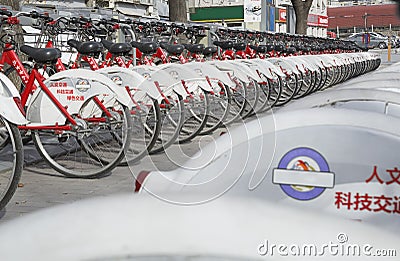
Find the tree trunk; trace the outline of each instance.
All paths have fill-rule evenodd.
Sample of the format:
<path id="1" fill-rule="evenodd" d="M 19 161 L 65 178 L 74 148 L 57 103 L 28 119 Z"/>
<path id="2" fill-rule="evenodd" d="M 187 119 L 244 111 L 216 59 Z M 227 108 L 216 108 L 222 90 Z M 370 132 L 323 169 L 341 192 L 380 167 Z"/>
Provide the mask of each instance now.
<path id="1" fill-rule="evenodd" d="M 187 15 L 186 0 L 169 0 L 169 18 L 171 22 L 187 22 Z"/>
<path id="2" fill-rule="evenodd" d="M 304 0 L 306 1 L 300 0 L 291 0 L 296 16 L 296 27 L 295 31 L 297 35 L 298 34 L 306 35 L 307 31 L 307 23 L 309 11 L 311 7 L 313 0 Z"/>
<path id="3" fill-rule="evenodd" d="M 13 10 L 20 10 L 20 6 L 19 5 L 20 1 L 18 0 L 0 0 L 0 5 L 6 5 L 11 6 Z"/>

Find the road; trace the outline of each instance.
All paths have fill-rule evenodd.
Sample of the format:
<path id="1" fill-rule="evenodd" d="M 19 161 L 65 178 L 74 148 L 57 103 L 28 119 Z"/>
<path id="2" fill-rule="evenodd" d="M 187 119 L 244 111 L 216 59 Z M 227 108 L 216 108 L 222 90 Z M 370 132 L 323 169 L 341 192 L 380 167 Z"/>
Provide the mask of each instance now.
<path id="1" fill-rule="evenodd" d="M 117 193 L 133 192 L 134 186 L 134 177 L 132 173 L 136 174 L 143 170 L 153 170 L 157 168 L 163 170 L 169 170 L 177 168 L 176 164 L 165 154 L 146 156 L 139 164 L 130 167 L 118 167 L 110 175 L 96 179 L 88 179 L 66 178 L 48 167 L 45 162 L 40 162 L 33 165 L 26 166 L 18 188 L 14 196 L 6 208 L 0 212 L 0 223 L 26 214 L 40 209 L 71 202 L 91 197 L 100 196 L 105 196 Z M 219 136 L 222 129 L 210 137 L 196 138 L 192 143 L 181 145 L 183 152 L 190 156 L 194 154 L 201 147 Z M 382 63 L 381 68 L 387 67 L 396 62 L 400 62 L 400 51 L 392 54 L 390 63 L 387 58 L 387 50 L 372 50 L 381 54 L 382 58 Z M 28 146 L 25 151 L 26 157 L 31 157 L 34 153 L 34 148 Z"/>
<path id="2" fill-rule="evenodd" d="M 382 63 L 380 68 L 383 68 L 389 66 L 394 63 L 399 62 L 400 62 L 400 48 L 394 48 L 396 49 L 392 49 L 391 53 L 390 62 L 388 59 L 388 50 L 386 49 L 381 50 L 377 49 L 371 50 L 371 52 L 375 52 L 381 54 Z"/>

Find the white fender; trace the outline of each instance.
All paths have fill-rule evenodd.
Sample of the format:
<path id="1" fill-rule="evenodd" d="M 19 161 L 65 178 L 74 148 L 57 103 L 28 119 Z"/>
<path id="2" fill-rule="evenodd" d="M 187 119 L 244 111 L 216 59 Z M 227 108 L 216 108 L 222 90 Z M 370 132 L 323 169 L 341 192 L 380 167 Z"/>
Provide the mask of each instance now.
<path id="1" fill-rule="evenodd" d="M 318 70 L 317 69 L 315 65 L 306 61 L 307 60 L 301 59 L 304 57 L 302 56 L 293 56 L 291 57 L 287 57 L 288 60 L 294 61 L 294 62 L 298 67 L 298 68 L 302 73 L 306 73 L 307 70 L 314 71 Z"/>
<path id="2" fill-rule="evenodd" d="M 187 86 L 189 91 L 193 91 L 195 88 L 199 87 L 206 91 L 212 91 L 212 89 L 207 82 L 205 76 L 201 76 L 189 67 L 185 67 L 180 64 L 176 64 L 172 63 L 173 64 L 165 64 L 158 66 L 160 69 L 166 72 L 172 76 L 174 78 L 178 80 L 184 80 Z"/>
<path id="3" fill-rule="evenodd" d="M 320 61 L 323 66 L 328 67 L 332 67 L 336 66 L 336 65 L 333 60 L 332 57 L 327 54 L 323 54 L 325 55 L 320 55 L 321 61 Z"/>
<path id="4" fill-rule="evenodd" d="M 286 76 L 282 71 L 281 68 L 279 68 L 270 61 L 269 60 L 269 59 L 266 60 L 260 59 L 260 61 L 264 61 L 269 63 L 263 63 L 267 66 L 269 66 L 268 69 L 272 72 L 278 76 L 282 78 Z"/>
<path id="5" fill-rule="evenodd" d="M 341 66 L 345 65 L 344 64 L 344 62 L 341 56 L 336 54 L 332 54 L 333 59 L 336 64 L 336 65 Z"/>
<path id="6" fill-rule="evenodd" d="M 305 59 L 303 59 L 303 56 L 293 56 L 291 58 L 301 64 L 301 65 L 305 72 L 306 69 L 310 71 L 314 72 L 318 70 L 317 65 L 312 62 L 309 62 Z"/>
<path id="7" fill-rule="evenodd" d="M 310 63 L 315 65 L 316 66 L 321 69 L 325 69 L 325 67 L 321 61 L 322 61 L 321 57 L 318 55 L 309 55 L 305 56 L 302 56 L 302 59 L 306 61 L 308 62 L 306 63 Z"/>
<path id="8" fill-rule="evenodd" d="M 190 62 L 192 63 L 187 63 L 182 65 L 182 66 L 187 67 L 199 74 L 201 76 L 207 76 L 212 80 L 216 80 L 220 81 L 226 85 L 227 86 L 235 86 L 235 83 L 228 77 L 227 73 L 223 72 L 219 70 L 214 66 L 206 62 Z"/>
<path id="9" fill-rule="evenodd" d="M 254 59 L 244 59 L 236 60 L 242 63 L 247 65 L 247 66 L 251 67 L 255 70 L 257 70 L 262 74 L 269 79 L 274 80 L 277 78 L 277 75 L 272 72 L 277 71 L 275 66 L 271 63 L 264 59 L 261 59 L 258 58 Z"/>
<path id="10" fill-rule="evenodd" d="M 260 76 L 254 71 L 244 64 L 239 61 L 241 60 L 230 60 L 226 61 L 234 65 L 240 67 L 237 69 L 242 70 L 243 70 L 247 76 L 248 77 L 252 79 L 257 82 L 260 82 L 261 80 Z"/>
<path id="11" fill-rule="evenodd" d="M 0 115 L 10 122 L 19 125 L 24 125 L 28 123 L 26 119 L 19 109 L 17 105 L 14 100 L 14 97 L 20 98 L 19 92 L 14 85 L 9 79 L 9 78 L 2 73 L 0 73 Z"/>
<path id="12" fill-rule="evenodd" d="M 128 107 L 131 100 L 127 92 L 118 87 L 115 83 L 105 76 L 93 71 L 84 69 L 77 69 L 75 70 L 70 70 L 57 73 L 45 80 L 45 84 L 56 98 L 67 110 L 71 114 L 77 114 L 85 101 L 92 97 L 100 95 L 107 103 L 115 99 Z M 64 124 L 66 119 L 46 94 L 38 87 L 32 96 L 29 102 L 27 112 L 27 119 L 36 124 L 46 125 Z M 85 84 L 79 86 L 79 83 L 85 83 L 85 81 L 89 81 L 89 85 Z"/>
<path id="13" fill-rule="evenodd" d="M 333 62 L 333 63 L 335 66 L 339 66 L 343 65 L 342 60 L 341 62 L 340 56 L 338 56 L 335 54 L 327 54 Z"/>
<path id="14" fill-rule="evenodd" d="M 301 62 L 299 62 L 299 60 L 294 59 L 291 57 L 283 57 L 282 59 L 292 65 L 293 67 L 297 73 L 297 74 L 301 73 L 304 74 L 305 72 L 305 70 Z"/>
<path id="15" fill-rule="evenodd" d="M 106 76 L 116 83 L 119 87 L 125 89 L 126 86 L 128 86 L 132 94 L 139 91 L 139 87 L 146 79 L 142 75 L 137 72 L 133 71 L 129 69 L 116 66 L 112 66 L 114 67 L 109 67 L 101 69 L 96 71 Z M 146 90 L 141 90 L 149 95 L 152 99 L 158 99 L 162 98 L 155 85 L 148 85 L 149 88 L 144 89 Z"/>
<path id="16" fill-rule="evenodd" d="M 226 61 L 210 61 L 209 63 L 216 67 L 218 70 L 229 73 L 234 74 L 231 76 L 234 76 L 238 78 L 241 81 L 247 84 L 251 83 L 245 72 L 241 70 L 242 69 L 237 66 L 236 66 L 233 64 Z"/>
<path id="17" fill-rule="evenodd" d="M 151 66 L 141 65 L 142 66 L 137 66 L 131 69 L 137 72 L 141 75 L 146 79 L 139 87 L 139 89 L 144 91 L 149 92 L 156 86 L 154 82 L 158 82 L 161 90 L 166 95 L 174 91 L 178 94 L 184 97 L 187 95 L 186 91 L 182 85 L 181 81 L 174 79 L 171 75 L 155 66 Z M 160 103 L 162 101 L 162 97 L 158 97 L 157 99 Z"/>
<path id="18" fill-rule="evenodd" d="M 288 74 L 293 74 L 291 73 L 299 74 L 299 72 L 292 64 L 287 61 L 282 59 L 283 58 L 269 58 L 268 61 L 269 61 L 273 64 L 279 69 L 283 69 L 287 71 Z"/>

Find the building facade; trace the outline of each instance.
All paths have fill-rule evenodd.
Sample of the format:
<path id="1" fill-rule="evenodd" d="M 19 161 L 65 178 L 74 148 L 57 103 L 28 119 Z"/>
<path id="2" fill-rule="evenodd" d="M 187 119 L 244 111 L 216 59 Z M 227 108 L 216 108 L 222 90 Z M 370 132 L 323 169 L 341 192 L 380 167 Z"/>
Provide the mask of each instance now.
<path id="1" fill-rule="evenodd" d="M 396 2 L 389 0 L 328 0 L 328 6 L 333 7 L 349 6 L 364 5 L 374 5 L 389 4 L 393 4 Z"/>
<path id="2" fill-rule="evenodd" d="M 377 5 L 355 6 L 331 7 L 328 8 L 329 22 L 329 30 L 334 32 L 342 37 L 345 37 L 353 33 L 368 31 L 372 31 L 395 34 L 397 35 L 400 30 L 400 18 L 397 12 L 398 8 L 397 4 L 387 4 L 383 5 Z"/>
<path id="3" fill-rule="evenodd" d="M 201 22 L 218 23 L 229 27 L 277 32 L 287 32 L 294 33 L 294 27 L 295 19 L 292 5 L 290 0 L 187 0 L 188 12 L 189 19 L 194 22 Z M 61 6 L 68 7 L 83 7 L 87 3 L 92 6 L 99 6 L 115 11 L 120 14 L 136 17 L 142 17 L 168 19 L 168 0 L 57 0 L 23 0 L 23 4 L 31 4 L 57 7 Z M 327 6 L 328 0 L 313 0 L 308 19 L 308 25 L 307 34 L 326 38 L 328 25 Z"/>
<path id="4" fill-rule="evenodd" d="M 189 0 L 188 4 L 189 8 L 189 17 L 191 21 L 198 22 L 205 22 L 218 23 L 230 27 L 243 28 L 266 31 L 275 31 L 275 6 L 273 0 L 203 0 L 197 1 L 193 0 Z"/>
<path id="5" fill-rule="evenodd" d="M 310 9 L 308 17 L 308 22 L 307 35 L 319 36 L 320 37 L 327 37 L 328 20 L 329 21 L 327 14 L 327 0 L 314 0 Z M 287 32 L 291 30 L 287 28 L 288 23 L 287 22 L 288 17 L 287 13 L 292 11 L 290 10 L 292 5 L 290 0 L 276 0 L 276 32 Z"/>
<path id="6" fill-rule="evenodd" d="M 144 17 L 153 18 L 168 17 L 168 6 L 165 0 L 23 0 L 21 3 L 24 5 L 34 5 L 40 7 L 54 9 L 83 8 L 82 10 L 88 6 L 91 7 L 100 7 L 105 8 L 111 11 L 121 14 L 134 17 Z"/>

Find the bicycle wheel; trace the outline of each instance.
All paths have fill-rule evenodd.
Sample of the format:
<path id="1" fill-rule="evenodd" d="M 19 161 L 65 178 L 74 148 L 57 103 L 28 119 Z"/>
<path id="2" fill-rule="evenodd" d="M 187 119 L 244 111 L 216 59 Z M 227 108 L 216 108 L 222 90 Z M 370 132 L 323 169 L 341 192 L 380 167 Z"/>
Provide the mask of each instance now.
<path id="1" fill-rule="evenodd" d="M 93 97 L 84 103 L 79 112 L 78 115 L 74 115 L 77 124 L 71 131 L 49 130 L 35 130 L 32 135 L 36 147 L 39 153 L 52 168 L 64 175 L 68 177 L 82 177 L 89 178 L 98 177 L 108 173 L 118 165 L 124 156 L 125 151 L 129 145 L 132 125 L 132 121 L 127 108 L 114 99 L 102 102 L 105 107 L 109 109 L 110 116 L 105 115 L 104 111 L 100 108 Z"/>
<path id="2" fill-rule="evenodd" d="M 284 81 L 283 82 L 284 85 L 283 86 L 282 94 L 277 104 L 277 106 L 281 106 L 286 104 L 292 100 L 294 98 L 298 91 L 299 84 L 297 75 L 295 73 L 291 73 L 293 74 L 288 75 Z"/>
<path id="3" fill-rule="evenodd" d="M 312 83 L 312 87 L 306 95 L 308 95 L 312 93 L 317 90 L 319 85 L 321 84 L 322 80 L 322 76 L 320 72 L 319 67 L 318 69 L 312 72 L 312 79 L 313 79 Z"/>
<path id="4" fill-rule="evenodd" d="M 195 137 L 202 131 L 206 124 L 209 116 L 209 94 L 202 89 L 198 87 L 193 93 L 192 91 L 192 96 L 185 99 L 184 100 L 185 118 L 180 131 L 177 141 L 179 143 L 183 143 L 187 142 L 191 140 Z"/>
<path id="5" fill-rule="evenodd" d="M 229 112 L 223 124 L 228 125 L 237 120 L 245 113 L 247 105 L 248 106 L 249 106 L 247 100 L 246 102 L 247 90 L 243 83 L 236 79 L 235 81 L 236 85 L 234 87 L 230 87 L 231 97 L 231 102 L 229 108 Z"/>
<path id="6" fill-rule="evenodd" d="M 125 158 L 121 161 L 120 165 L 124 165 L 131 164 L 137 162 L 147 155 L 151 151 L 155 144 L 160 134 L 161 128 L 161 113 L 158 101 L 151 98 L 147 96 L 136 102 L 135 106 L 130 110 L 130 115 L 132 120 L 131 137 L 130 145 L 125 154 Z"/>
<path id="7" fill-rule="evenodd" d="M 321 78 L 321 82 L 317 89 L 314 91 L 317 91 L 322 90 L 326 88 L 328 84 L 329 72 L 328 73 L 329 69 L 330 68 L 325 67 L 321 68 L 320 67 Z"/>
<path id="8" fill-rule="evenodd" d="M 264 110 L 264 108 L 268 105 L 269 101 L 269 96 L 270 94 L 267 81 L 266 79 L 265 82 L 261 83 L 257 83 L 256 82 L 258 95 L 257 102 L 253 108 L 252 112 L 247 116 L 245 117 L 250 117 L 255 115 L 259 113 Z"/>
<path id="9" fill-rule="evenodd" d="M 164 100 L 160 105 L 161 115 L 161 126 L 160 133 L 153 147 L 150 152 L 150 154 L 153 154 L 162 152 L 174 143 L 177 139 L 182 127 L 184 120 L 184 108 L 183 101 L 182 97 L 177 94 L 173 92 L 166 97 L 167 101 Z"/>
<path id="10" fill-rule="evenodd" d="M 245 85 L 247 89 L 247 93 L 246 97 L 247 105 L 245 110 L 242 114 L 242 118 L 246 118 L 254 114 L 259 106 L 258 102 L 259 104 L 260 89 L 259 85 L 256 81 L 252 80 L 251 79 L 250 83 Z"/>
<path id="11" fill-rule="evenodd" d="M 314 87 L 315 81 L 314 73 L 310 70 L 309 70 L 305 72 L 300 72 L 300 77 L 301 79 L 299 85 L 300 85 L 299 90 L 299 91 L 296 95 L 295 99 L 301 98 L 307 95 L 311 92 Z"/>
<path id="12" fill-rule="evenodd" d="M 267 78 L 265 78 L 265 82 L 264 83 L 260 85 L 260 92 L 259 103 L 261 103 L 261 106 L 257 113 L 262 112 L 269 110 L 272 106 L 270 99 L 272 91 L 271 84 L 271 80 Z"/>
<path id="13" fill-rule="evenodd" d="M 2 117 L 0 117 L 0 209 L 4 208 L 10 200 L 14 194 L 16 190 L 22 173 L 24 160 L 21 136 L 18 129 L 14 124 L 10 123 Z"/>
<path id="14" fill-rule="evenodd" d="M 230 110 L 231 96 L 230 90 L 228 87 L 224 86 L 222 82 L 212 82 L 213 94 L 209 95 L 209 113 L 206 125 L 204 127 L 200 135 L 205 135 L 211 133 L 217 129 L 222 126 Z"/>
<path id="15" fill-rule="evenodd" d="M 281 98 L 282 94 L 283 86 L 283 82 L 281 77 L 279 76 L 278 75 L 276 79 L 268 79 L 269 88 L 270 88 L 269 108 L 271 108 L 277 104 Z"/>
<path id="16" fill-rule="evenodd" d="M 330 87 L 334 84 L 335 78 L 337 75 L 337 73 L 334 67 L 335 66 L 331 66 L 331 67 L 326 68 L 327 75 L 325 84 L 322 90 L 326 90 L 325 89 Z"/>

